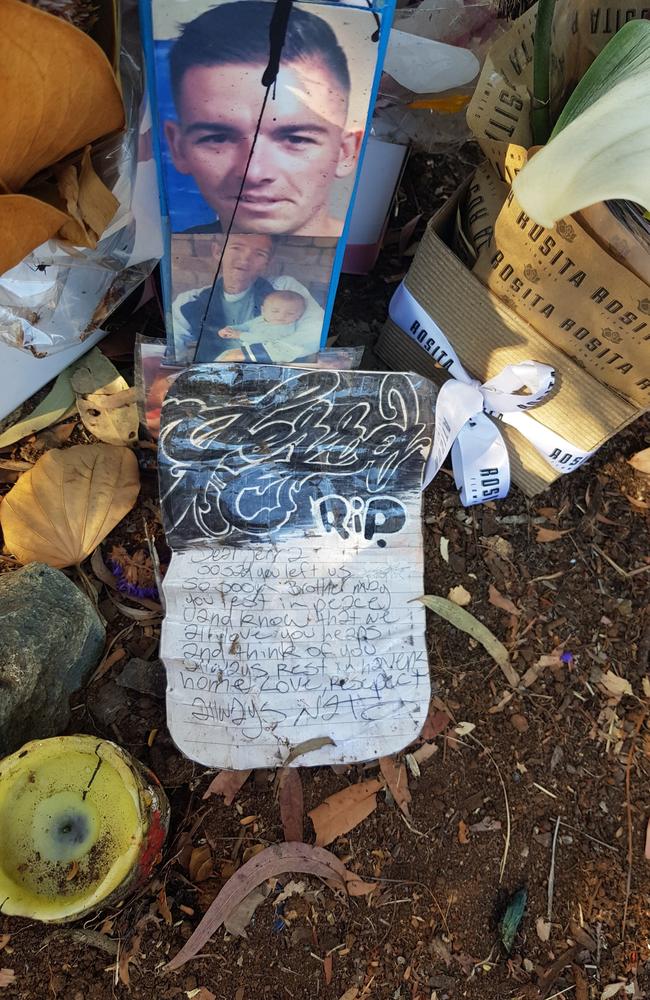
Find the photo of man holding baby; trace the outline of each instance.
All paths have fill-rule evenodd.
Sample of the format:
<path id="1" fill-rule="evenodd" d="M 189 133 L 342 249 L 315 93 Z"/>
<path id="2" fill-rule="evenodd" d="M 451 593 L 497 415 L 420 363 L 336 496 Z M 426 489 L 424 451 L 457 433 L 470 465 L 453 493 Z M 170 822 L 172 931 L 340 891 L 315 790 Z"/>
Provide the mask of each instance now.
<path id="1" fill-rule="evenodd" d="M 253 234 L 231 234 L 224 247 L 224 236 L 199 234 L 175 237 L 176 250 L 173 260 L 173 283 L 178 293 L 173 302 L 174 353 L 177 362 L 249 361 L 287 363 L 317 353 L 320 346 L 329 273 L 336 240 L 314 240 Z M 215 266 L 221 260 L 219 275 L 214 279 Z"/>

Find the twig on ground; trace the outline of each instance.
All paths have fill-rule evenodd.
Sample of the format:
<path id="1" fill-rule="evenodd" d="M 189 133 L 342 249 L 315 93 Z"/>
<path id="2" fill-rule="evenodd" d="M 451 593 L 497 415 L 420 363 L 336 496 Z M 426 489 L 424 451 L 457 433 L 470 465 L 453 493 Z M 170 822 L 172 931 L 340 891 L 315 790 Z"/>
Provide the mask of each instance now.
<path id="1" fill-rule="evenodd" d="M 449 936 L 451 932 L 448 925 L 446 917 L 435 895 L 431 889 L 426 883 L 417 881 L 400 879 L 393 879 L 381 877 L 373 877 L 369 876 L 367 881 L 375 881 L 379 883 L 386 883 L 408 885 L 413 885 L 424 889 L 431 897 L 442 919 L 446 934 Z"/>
<path id="2" fill-rule="evenodd" d="M 553 799 L 557 799 L 557 795 L 547 789 L 543 786 L 536 782 L 531 783 L 539 790 Z"/>
<path id="3" fill-rule="evenodd" d="M 575 985 L 573 984 L 563 990 L 555 993 L 546 999 L 549 1000 L 556 1000 L 560 997 L 565 995 L 575 989 Z"/>
<path id="4" fill-rule="evenodd" d="M 429 840 L 433 842 L 435 840 L 428 834 L 423 832 L 416 829 L 409 821 L 399 809 L 397 814 L 411 832 L 418 836 Z"/>
<path id="5" fill-rule="evenodd" d="M 504 874 L 508 856 L 511 836 L 511 819 L 508 796 L 506 786 L 497 763 L 491 752 L 477 737 L 470 733 L 468 736 L 473 741 L 484 751 L 496 769 L 503 792 L 506 812 L 506 832 L 504 849 L 500 866 L 499 883 L 503 881 Z"/>
<path id="6" fill-rule="evenodd" d="M 560 825 L 560 818 L 558 817 L 556 821 L 552 845 L 551 860 L 548 884 L 548 896 L 547 917 L 549 924 L 552 922 L 552 915 L 555 873 L 556 852 L 557 846 L 558 836 Z"/>
<path id="7" fill-rule="evenodd" d="M 571 825 L 560 819 L 559 821 L 561 826 L 578 833 L 587 839 L 613 852 L 618 852 L 618 847 L 607 843 L 598 839 L 576 827 Z"/>
<path id="8" fill-rule="evenodd" d="M 627 833 L 628 850 L 627 855 L 627 875 L 622 924 L 621 939 L 624 943 L 625 938 L 629 900 L 631 892 L 633 857 L 633 828 L 631 798 L 631 772 L 637 737 L 645 720 L 646 713 L 642 711 L 635 726 L 628 755 L 625 777 L 626 801 Z"/>
<path id="9" fill-rule="evenodd" d="M 596 544 L 592 542 L 592 549 L 598 553 L 603 558 L 624 578 L 629 578 L 650 570 L 650 564 L 645 565 L 628 571 L 619 566 L 615 561 Z"/>

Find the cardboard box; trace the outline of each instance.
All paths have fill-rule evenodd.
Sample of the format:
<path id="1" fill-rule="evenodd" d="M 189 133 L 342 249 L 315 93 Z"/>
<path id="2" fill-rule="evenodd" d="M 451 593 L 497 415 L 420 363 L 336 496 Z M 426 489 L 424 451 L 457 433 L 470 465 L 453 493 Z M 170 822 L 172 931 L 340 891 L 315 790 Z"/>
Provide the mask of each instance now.
<path id="1" fill-rule="evenodd" d="M 492 167 L 486 163 L 477 169 L 461 212 L 461 226 L 477 257 L 470 269 L 489 289 L 548 340 L 596 377 L 641 407 L 650 405 L 650 286 L 612 256 L 588 234 L 575 217 L 559 220 L 551 231 L 531 221 L 506 185 L 500 182 Z"/>
<path id="2" fill-rule="evenodd" d="M 505 365 L 531 360 L 550 365 L 556 370 L 557 380 L 553 394 L 541 404 L 527 411 L 530 416 L 585 450 L 596 450 L 610 438 L 647 410 L 587 371 L 518 316 L 472 274 L 450 248 L 458 206 L 467 189 L 466 183 L 430 222 L 405 280 L 407 287 L 452 343 L 467 371 L 482 382 L 498 374 Z M 392 369 L 419 372 L 440 384 L 448 377 L 428 353 L 389 319 L 377 344 L 377 353 Z M 509 446 L 512 479 L 527 496 L 533 496 L 548 487 L 558 476 L 519 432 L 501 423 L 500 429 Z"/>

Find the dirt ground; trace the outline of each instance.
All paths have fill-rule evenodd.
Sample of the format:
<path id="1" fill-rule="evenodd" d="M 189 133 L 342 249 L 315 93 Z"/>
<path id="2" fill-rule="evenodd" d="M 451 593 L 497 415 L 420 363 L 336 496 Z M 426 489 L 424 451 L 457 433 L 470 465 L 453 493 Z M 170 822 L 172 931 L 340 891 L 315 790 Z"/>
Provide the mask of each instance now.
<path id="1" fill-rule="evenodd" d="M 427 634 L 434 696 L 426 732 L 430 757 L 407 769 L 412 802 L 408 820 L 384 790 L 369 817 L 329 847 L 351 870 L 378 887 L 370 896 L 345 900 L 311 876 L 282 875 L 239 938 L 220 929 L 197 957 L 172 974 L 161 968 L 177 952 L 230 875 L 258 849 L 283 840 L 274 773 L 254 772 L 230 806 L 219 796 L 201 798 L 213 775 L 175 750 L 165 726 L 164 685 L 156 658 L 160 619 L 138 621 L 120 614 L 103 588 L 98 597 L 117 656 L 105 674 L 76 697 L 70 732 L 88 732 L 116 741 L 155 771 L 170 797 L 172 822 L 162 864 L 152 882 L 121 906 L 62 928 L 0 916 L 0 969 L 12 969 L 16 980 L 0 989 L 1 1000 L 100 1000 L 129 996 L 143 1000 L 313 1000 L 456 1000 L 642 998 L 650 996 L 650 860 L 643 856 L 650 806 L 650 687 L 650 605 L 648 601 L 650 478 L 634 471 L 625 460 L 650 443 L 650 422 L 641 420 L 603 448 L 594 460 L 531 501 L 514 488 L 506 501 L 465 510 L 460 506 L 450 473 L 444 471 L 426 492 L 424 505 L 425 593 L 446 596 L 452 587 L 463 586 L 471 597 L 468 609 L 507 645 L 515 669 L 531 683 L 513 692 L 490 656 L 460 631 L 430 613 Z M 332 328 L 342 342 L 373 344 L 392 288 L 409 263 L 393 240 L 371 278 L 343 278 Z M 131 560 L 144 552 L 143 520 L 154 530 L 162 562 L 166 557 L 158 515 L 155 452 L 142 446 L 143 490 L 137 506 L 102 546 L 105 560 L 119 544 Z M 414 162 L 406 178 L 399 223 L 430 212 L 456 182 L 440 159 L 428 157 Z M 379 772 L 374 762 L 343 770 L 300 768 L 305 804 L 305 841 L 315 840 L 307 812 L 333 793 Z M 526 889 L 526 909 L 508 954 L 501 941 L 500 922 L 514 893 Z M 136 689 L 120 684 L 121 673 L 132 656 L 148 660 Z M 14 450 L 11 458 L 26 459 L 40 449 L 38 437 Z M 624 694 L 613 685 L 612 673 L 630 682 Z M 117 317 L 113 327 L 125 338 L 129 327 Z M 112 342 L 128 371 L 128 351 Z M 85 432 L 75 428 L 69 440 L 83 440 Z"/>

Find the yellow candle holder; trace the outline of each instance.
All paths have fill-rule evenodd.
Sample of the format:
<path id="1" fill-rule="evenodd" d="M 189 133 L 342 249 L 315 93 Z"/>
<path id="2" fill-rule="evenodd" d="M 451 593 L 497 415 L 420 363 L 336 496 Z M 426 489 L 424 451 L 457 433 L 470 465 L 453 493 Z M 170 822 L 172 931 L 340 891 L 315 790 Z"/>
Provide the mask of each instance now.
<path id="1" fill-rule="evenodd" d="M 168 826 L 169 805 L 156 776 L 114 743 L 87 735 L 74 735 L 34 741 L 0 762 L 0 913 L 53 922 L 72 921 L 101 907 L 112 906 L 148 879 L 160 858 Z"/>

